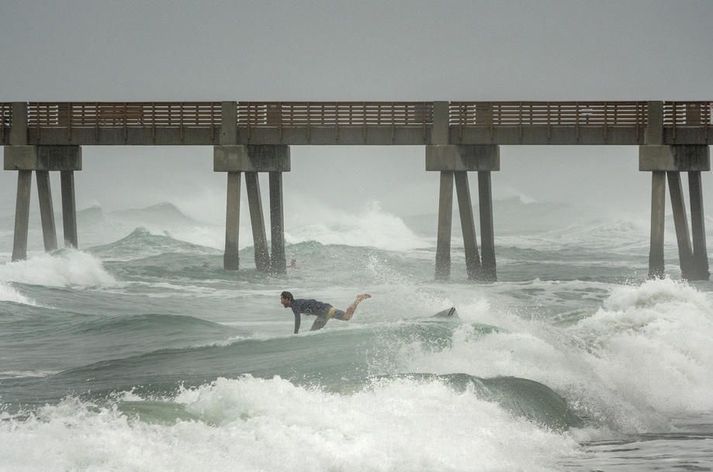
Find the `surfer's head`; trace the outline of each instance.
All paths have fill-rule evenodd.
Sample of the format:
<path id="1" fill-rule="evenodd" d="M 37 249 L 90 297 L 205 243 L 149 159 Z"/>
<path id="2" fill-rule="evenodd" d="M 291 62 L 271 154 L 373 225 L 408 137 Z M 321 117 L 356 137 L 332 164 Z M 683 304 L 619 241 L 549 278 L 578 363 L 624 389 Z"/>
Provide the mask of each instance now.
<path id="1" fill-rule="evenodd" d="M 286 308 L 291 306 L 294 299 L 292 293 L 287 291 L 283 291 L 281 294 L 281 297 L 280 301 L 282 305 Z"/>

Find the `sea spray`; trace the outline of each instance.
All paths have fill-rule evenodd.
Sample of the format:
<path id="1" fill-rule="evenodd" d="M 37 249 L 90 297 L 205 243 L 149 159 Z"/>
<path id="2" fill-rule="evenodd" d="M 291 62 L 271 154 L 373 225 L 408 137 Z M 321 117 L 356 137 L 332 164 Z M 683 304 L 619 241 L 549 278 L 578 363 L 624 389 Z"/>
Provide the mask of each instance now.
<path id="1" fill-rule="evenodd" d="M 669 428 L 666 418 L 710 410 L 713 404 L 709 393 L 713 383 L 707 367 L 713 364 L 713 350 L 709 341 L 713 334 L 713 311 L 709 297 L 689 285 L 665 279 L 645 282 L 639 286 L 622 286 L 613 288 L 609 296 L 595 313 L 570 326 L 555 327 L 536 319 L 527 320 L 502 310 L 495 310 L 500 321 L 494 320 L 492 311 L 483 314 L 478 305 L 458 307 L 461 317 L 480 312 L 475 318 L 507 328 L 484 334 L 473 332 L 474 326 L 466 322 L 454 331 L 451 347 L 440 352 L 432 352 L 412 343 L 402 347 L 401 364 L 404 369 L 439 373 L 462 372 L 482 377 L 505 375 L 529 378 L 550 386 L 562 394 L 586 416 L 597 422 L 622 431 L 649 431 Z"/>
<path id="2" fill-rule="evenodd" d="M 36 302 L 21 294 L 18 290 L 11 286 L 5 283 L 0 282 L 0 301 L 5 301 L 23 304 L 32 305 L 36 305 Z"/>
<path id="3" fill-rule="evenodd" d="M 33 285 L 40 285 L 52 287 L 105 287 L 117 285 L 117 281 L 104 268 L 100 260 L 88 253 L 73 249 L 64 249 L 49 253 L 44 253 L 32 256 L 27 260 L 11 262 L 0 265 L 0 282 L 14 282 Z"/>
<path id="4" fill-rule="evenodd" d="M 355 214 L 324 208 L 320 211 L 315 210 L 316 214 L 322 216 L 316 217 L 311 208 L 309 219 L 292 224 L 286 236 L 286 240 L 290 243 L 295 243 L 312 240 L 325 244 L 334 244 L 354 246 L 365 246 L 388 250 L 401 251 L 431 246 L 430 242 L 418 236 L 398 217 L 383 210 L 378 202 L 371 202 L 360 212 Z"/>
<path id="5" fill-rule="evenodd" d="M 709 296 L 686 284 L 668 279 L 660 279 L 646 282 L 638 287 L 625 286 L 616 288 L 602 308 L 589 318 L 581 321 L 572 329 L 589 347 L 589 362 L 599 377 L 628 400 L 672 415 L 708 411 L 713 408 L 713 377 L 709 371 L 713 361 L 713 305 Z"/>

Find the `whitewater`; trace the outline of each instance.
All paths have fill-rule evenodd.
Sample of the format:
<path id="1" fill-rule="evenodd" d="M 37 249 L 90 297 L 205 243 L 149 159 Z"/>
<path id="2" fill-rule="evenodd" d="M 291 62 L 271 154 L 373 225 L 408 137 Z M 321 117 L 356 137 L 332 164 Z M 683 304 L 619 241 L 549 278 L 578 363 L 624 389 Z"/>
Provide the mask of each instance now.
<path id="1" fill-rule="evenodd" d="M 544 216 L 564 222 L 571 208 L 550 208 L 521 200 L 496 203 L 496 248 L 499 282 L 476 283 L 466 280 L 462 241 L 454 230 L 452 278 L 447 282 L 434 282 L 435 218 L 395 216 L 373 202 L 354 214 L 323 208 L 306 223 L 287 222 L 287 258 L 296 262 L 283 276 L 266 275 L 255 271 L 249 224 L 241 226 L 240 272 L 223 271 L 222 228 L 190 218 L 169 202 L 138 210 L 107 212 L 96 206 L 79 212 L 80 250 L 62 249 L 45 255 L 37 226 L 31 228 L 29 260 L 10 263 L 11 218 L 0 221 L 0 430 L 0 471 L 193 471 L 197 470 L 292 471 L 565 471 L 713 470 L 713 283 L 680 281 L 674 237 L 667 237 L 665 279 L 647 280 L 648 228 L 646 220 L 598 218 L 535 231 L 530 223 Z M 372 293 L 349 323 L 332 319 L 322 331 L 308 332 L 312 319 L 306 316 L 300 335 L 292 335 L 293 314 L 278 303 L 281 290 L 290 290 L 299 298 L 316 298 L 344 309 L 358 292 Z M 457 318 L 433 318 L 433 313 L 456 306 Z M 497 206 L 507 207 L 510 217 L 499 226 Z"/>

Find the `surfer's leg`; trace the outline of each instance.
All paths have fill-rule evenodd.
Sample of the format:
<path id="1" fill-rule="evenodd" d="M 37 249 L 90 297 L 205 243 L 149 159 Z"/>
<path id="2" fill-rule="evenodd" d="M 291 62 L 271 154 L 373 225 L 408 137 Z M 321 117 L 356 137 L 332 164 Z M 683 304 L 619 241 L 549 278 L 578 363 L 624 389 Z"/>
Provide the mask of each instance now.
<path id="1" fill-rule="evenodd" d="M 310 329 L 310 331 L 315 331 L 320 329 L 324 327 L 329 319 L 324 316 L 318 316 L 313 323 Z"/>
<path id="2" fill-rule="evenodd" d="M 313 331 L 318 330 L 324 327 L 329 319 L 333 318 L 339 315 L 345 313 L 331 306 L 329 309 L 317 317 L 312 326 L 310 330 Z"/>
<path id="3" fill-rule="evenodd" d="M 346 321 L 351 319 L 357 307 L 362 301 L 366 299 L 371 298 L 371 295 L 365 293 L 363 294 L 359 294 L 354 301 L 346 310 L 344 315 L 342 319 Z"/>

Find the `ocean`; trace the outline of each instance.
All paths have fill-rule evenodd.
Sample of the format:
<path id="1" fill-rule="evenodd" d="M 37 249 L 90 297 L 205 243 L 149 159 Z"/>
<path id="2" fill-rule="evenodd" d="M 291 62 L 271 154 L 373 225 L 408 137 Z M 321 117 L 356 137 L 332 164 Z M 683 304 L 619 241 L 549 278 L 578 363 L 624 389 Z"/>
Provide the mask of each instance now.
<path id="1" fill-rule="evenodd" d="M 338 214 L 312 222 L 287 225 L 287 258 L 296 262 L 283 276 L 266 275 L 255 271 L 248 222 L 242 221 L 240 272 L 222 270 L 222 226 L 196 222 L 169 203 L 138 210 L 107 212 L 96 206 L 79 212 L 80 250 L 62 249 L 45 255 L 36 222 L 31 229 L 29 260 L 11 263 L 12 215 L 0 220 L 0 471 L 21 471 L 573 471 L 713 470 L 713 283 L 681 281 L 671 222 L 667 228 L 666 279 L 648 280 L 648 214 L 638 220 L 604 217 L 573 221 L 570 209 L 519 202 L 496 203 L 495 219 L 498 283 L 468 282 L 461 240 L 455 227 L 450 281 L 434 282 L 436 216 L 398 217 L 373 204 L 358 214 Z M 280 305 L 279 294 L 288 289 L 298 298 L 316 298 L 343 309 L 361 292 L 371 293 L 350 322 L 331 320 L 322 331 L 309 332 L 312 317 L 304 316 L 300 335 L 292 335 L 293 313 Z M 433 314 L 454 305 L 456 318 L 433 318 Z"/>

